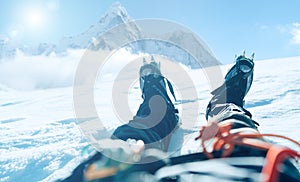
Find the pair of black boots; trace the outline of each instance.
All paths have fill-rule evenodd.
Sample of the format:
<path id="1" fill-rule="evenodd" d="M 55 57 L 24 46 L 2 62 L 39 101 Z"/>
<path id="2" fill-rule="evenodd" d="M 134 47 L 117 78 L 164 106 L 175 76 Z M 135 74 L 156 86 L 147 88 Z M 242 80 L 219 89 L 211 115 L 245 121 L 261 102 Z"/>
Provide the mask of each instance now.
<path id="1" fill-rule="evenodd" d="M 140 106 L 135 117 L 129 123 L 117 128 L 113 134 L 112 138 L 124 140 L 130 139 L 143 140 L 147 144 L 156 143 L 161 140 L 168 144 L 164 144 L 163 150 L 166 151 L 171 135 L 178 125 L 178 120 L 177 111 L 169 95 L 171 93 L 176 101 L 176 99 L 172 85 L 161 73 L 160 68 L 160 64 L 152 58 L 150 63 L 148 63 L 144 60 L 144 64 L 140 69 L 140 85 L 142 92 L 143 102 Z M 224 84 L 212 92 L 213 96 L 207 107 L 206 118 L 207 119 L 217 116 L 221 119 L 223 114 L 229 114 L 228 109 L 240 114 L 238 120 L 244 120 L 248 127 L 256 128 L 255 121 L 249 120 L 251 117 L 251 113 L 244 109 L 244 98 L 251 86 L 253 79 L 253 74 L 254 64 L 253 60 L 254 54 L 248 59 L 243 52 L 242 56 L 237 56 L 235 65 L 226 73 Z M 160 111 L 164 111 L 163 117 L 156 119 L 157 115 L 161 115 Z M 156 96 L 162 98 L 155 101 Z M 226 107 L 227 109 L 226 113 L 223 112 Z"/>

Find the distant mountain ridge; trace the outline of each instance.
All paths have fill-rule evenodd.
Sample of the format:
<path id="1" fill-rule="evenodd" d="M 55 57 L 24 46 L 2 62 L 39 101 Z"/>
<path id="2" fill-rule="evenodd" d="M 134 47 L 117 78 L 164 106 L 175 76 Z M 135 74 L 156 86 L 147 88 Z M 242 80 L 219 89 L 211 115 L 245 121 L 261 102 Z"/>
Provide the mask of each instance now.
<path id="1" fill-rule="evenodd" d="M 14 57 L 18 51 L 20 51 L 27 55 L 44 55 L 48 56 L 52 53 L 58 54 L 62 54 L 69 49 L 82 49 L 93 48 L 94 50 L 101 49 L 111 50 L 117 43 L 115 37 L 100 37 L 103 33 L 118 25 L 130 22 L 130 26 L 126 26 L 119 34 L 128 36 L 132 40 L 141 40 L 145 37 L 144 32 L 138 25 L 134 23 L 132 18 L 128 14 L 126 10 L 119 2 L 115 2 L 100 20 L 96 24 L 92 25 L 85 31 L 78 35 L 63 37 L 58 44 L 41 43 L 35 47 L 29 47 L 11 42 L 7 39 L 0 37 L 0 59 L 6 57 Z M 198 48 L 198 50 L 193 50 L 198 53 L 197 57 L 204 65 L 199 65 L 195 58 L 190 56 L 190 54 L 176 46 L 169 43 L 155 40 L 147 41 L 137 41 L 128 47 L 133 53 L 144 52 L 142 53 L 158 54 L 186 65 L 192 68 L 198 68 L 204 66 L 213 66 L 217 61 L 208 47 L 204 42 L 195 41 L 197 38 L 193 35 L 178 31 L 166 34 L 161 37 L 164 40 L 176 40 L 175 42 L 182 44 L 189 44 L 192 42 L 198 42 L 200 44 L 188 46 Z"/>

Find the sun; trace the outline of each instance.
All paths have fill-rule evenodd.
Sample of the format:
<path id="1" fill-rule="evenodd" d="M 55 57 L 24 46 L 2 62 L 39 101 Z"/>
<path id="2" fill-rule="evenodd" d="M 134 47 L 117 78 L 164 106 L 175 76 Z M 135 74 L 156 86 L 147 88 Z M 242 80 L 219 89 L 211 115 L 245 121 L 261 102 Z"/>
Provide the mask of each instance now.
<path id="1" fill-rule="evenodd" d="M 42 10 L 38 9 L 28 9 L 25 13 L 25 17 L 24 15 L 26 26 L 31 29 L 41 29 L 45 25 L 46 19 L 45 13 Z"/>

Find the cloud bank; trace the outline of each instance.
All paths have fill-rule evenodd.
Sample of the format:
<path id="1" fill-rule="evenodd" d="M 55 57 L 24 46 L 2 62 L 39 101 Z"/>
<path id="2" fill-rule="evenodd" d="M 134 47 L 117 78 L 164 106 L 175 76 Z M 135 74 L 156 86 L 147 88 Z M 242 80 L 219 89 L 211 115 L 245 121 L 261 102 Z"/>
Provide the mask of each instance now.
<path id="1" fill-rule="evenodd" d="M 55 56 L 55 55 L 47 57 L 48 56 L 26 56 L 19 51 L 14 59 L 5 59 L 1 60 L 0 65 L 0 83 L 14 89 L 23 90 L 41 89 L 50 88 L 71 86 L 73 84 L 73 80 L 76 68 L 79 61 L 83 52 L 82 50 L 78 51 L 69 51 L 67 56 Z"/>
<path id="2" fill-rule="evenodd" d="M 293 27 L 291 32 L 292 36 L 292 43 L 296 44 L 300 44 L 300 23 L 293 23 Z"/>
<path id="3" fill-rule="evenodd" d="M 74 79 L 76 72 L 78 64 L 81 60 L 82 55 L 84 54 L 85 50 L 70 50 L 63 56 L 58 56 L 54 55 L 46 56 L 42 55 L 38 56 L 25 56 L 22 52 L 18 52 L 14 59 L 4 59 L 0 60 L 0 84 L 4 85 L 11 88 L 19 90 L 26 90 L 43 89 L 65 87 L 73 86 Z M 102 68 L 101 73 L 102 75 L 113 74 L 117 74 L 125 65 L 143 55 L 132 54 L 128 51 L 124 49 L 120 49 L 115 53 L 111 56 L 106 65 Z"/>

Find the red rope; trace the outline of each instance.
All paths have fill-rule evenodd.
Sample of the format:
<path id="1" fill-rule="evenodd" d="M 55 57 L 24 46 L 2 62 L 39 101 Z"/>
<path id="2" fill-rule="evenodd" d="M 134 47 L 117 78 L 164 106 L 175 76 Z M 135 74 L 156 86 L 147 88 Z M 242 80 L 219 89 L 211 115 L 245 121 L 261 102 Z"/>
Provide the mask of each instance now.
<path id="1" fill-rule="evenodd" d="M 258 138 L 269 137 L 275 137 L 284 139 L 289 141 L 295 144 L 300 148 L 300 143 L 288 137 L 276 134 L 263 134 L 257 133 L 253 134 L 239 133 L 230 133 L 233 124 L 231 123 L 223 125 L 219 125 L 215 122 L 211 122 L 209 125 L 201 127 L 199 136 L 195 138 L 195 140 L 202 139 L 201 144 L 204 152 L 210 159 L 214 158 L 212 151 L 222 151 L 222 157 L 227 157 L 231 155 L 236 145 L 253 147 L 264 150 L 268 150 L 266 157 L 266 161 L 263 168 L 262 172 L 264 177 L 264 182 L 272 182 L 277 180 L 279 175 L 277 168 L 278 165 L 283 162 L 286 158 L 290 157 L 295 158 L 300 158 L 300 154 L 294 150 L 279 146 L 268 143 L 263 140 L 257 140 Z M 210 141 L 208 140 L 213 140 L 213 145 L 211 153 L 207 149 L 205 142 Z"/>

